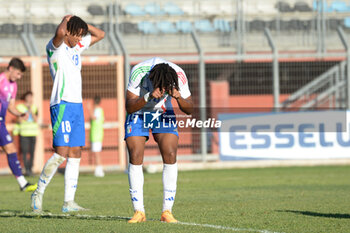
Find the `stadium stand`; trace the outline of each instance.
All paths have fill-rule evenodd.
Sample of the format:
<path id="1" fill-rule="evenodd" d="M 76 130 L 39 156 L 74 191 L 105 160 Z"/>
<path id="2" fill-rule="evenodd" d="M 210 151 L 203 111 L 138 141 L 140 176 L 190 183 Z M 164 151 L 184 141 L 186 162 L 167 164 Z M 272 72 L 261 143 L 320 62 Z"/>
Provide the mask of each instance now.
<path id="1" fill-rule="evenodd" d="M 149 3 L 144 6 L 144 11 L 151 16 L 157 16 L 164 15 L 165 13 L 160 7 L 158 4 L 153 2 L 154 3 Z"/>
<path id="2" fill-rule="evenodd" d="M 125 6 L 124 10 L 126 14 L 133 16 L 141 16 L 145 15 L 145 13 L 142 8 L 139 5 L 131 3 L 126 6 Z"/>
<path id="3" fill-rule="evenodd" d="M 138 25 L 134 23 L 128 22 L 124 22 L 119 25 L 120 29 L 123 33 L 128 34 L 138 33 L 140 32 L 138 28 Z"/>
<path id="4" fill-rule="evenodd" d="M 113 14 L 118 13 L 115 19 L 123 36 L 129 51 L 137 51 L 137 53 L 149 53 L 141 43 L 151 43 L 152 39 L 147 42 L 138 37 L 140 33 L 156 36 L 159 32 L 163 36 L 167 35 L 167 41 L 182 46 L 184 42 L 178 42 L 183 40 L 182 34 L 190 33 L 193 28 L 197 30 L 204 46 L 208 46 L 207 51 L 235 51 L 236 36 L 229 37 L 231 47 L 223 46 L 222 37 L 238 28 L 237 0 L 203 1 L 192 0 L 156 1 L 145 1 L 137 0 L 131 1 L 122 0 L 114 3 Z M 245 40 L 245 47 L 253 49 L 256 39 L 265 40 L 263 32 L 265 26 L 282 38 L 287 35 L 291 40 L 277 40 L 283 44 L 282 48 L 309 50 L 315 48 L 317 20 L 315 13 L 319 0 L 269 0 L 265 1 L 251 0 L 243 0 L 242 4 L 244 17 L 243 31 Z M 34 38 L 43 44 L 54 31 L 57 24 L 65 14 L 77 14 L 88 22 L 99 25 L 109 23 L 107 15 L 110 1 L 104 0 L 97 2 L 89 0 L 72 2 L 67 0 L 49 2 L 41 0 L 34 0 L 23 5 L 16 1 L 5 4 L 0 10 L 1 34 L 5 41 L 6 35 L 17 36 L 21 31 L 21 25 L 28 22 L 33 24 Z M 328 0 L 324 2 L 326 14 L 326 30 L 334 31 L 339 26 L 348 27 L 345 18 L 350 17 L 349 4 L 343 0 Z M 329 46 L 342 48 L 337 38 L 333 36 L 329 41 Z M 86 54 L 103 53 L 93 47 Z M 268 43 L 263 43 L 264 50 L 269 50 Z M 298 33 L 290 35 L 291 31 Z M 108 50 L 102 52 L 109 54 Z M 27 53 L 24 51 L 18 51 L 20 53 Z M 16 15 L 15 12 L 23 12 Z M 108 48 L 108 40 L 105 47 Z M 164 50 L 159 47 L 159 51 Z M 302 40 L 300 36 L 302 32 Z"/>
<path id="5" fill-rule="evenodd" d="M 180 8 L 175 3 L 171 2 L 167 2 L 164 6 L 163 8 L 166 14 L 175 16 L 179 16 L 184 15 L 184 11 Z"/>
<path id="6" fill-rule="evenodd" d="M 139 31 L 145 34 L 156 34 L 158 31 L 156 26 L 153 22 L 147 21 L 142 21 L 138 23 L 138 27 Z"/>
<path id="7" fill-rule="evenodd" d="M 256 20 L 251 21 L 249 24 L 249 29 L 252 31 L 261 31 L 265 29 L 263 28 L 267 25 L 265 25 L 265 21 L 256 19 Z"/>
<path id="8" fill-rule="evenodd" d="M 228 21 L 224 19 L 215 19 L 214 22 L 214 26 L 215 30 L 225 33 L 227 33 L 231 31 L 231 29 L 230 25 Z"/>
<path id="9" fill-rule="evenodd" d="M 350 12 L 350 7 L 345 3 L 347 2 L 339 1 L 333 1 L 331 4 L 331 8 L 333 11 L 340 12 Z"/>
<path id="10" fill-rule="evenodd" d="M 157 29 L 162 33 L 169 34 L 173 34 L 178 32 L 177 28 L 176 28 L 172 22 L 166 21 L 161 21 L 157 23 Z"/>
<path id="11" fill-rule="evenodd" d="M 94 4 L 89 6 L 88 6 L 87 10 L 91 15 L 96 16 L 100 16 L 105 14 L 105 13 L 103 9 L 100 5 L 96 5 Z"/>
<path id="12" fill-rule="evenodd" d="M 294 11 L 304 12 L 308 12 L 312 11 L 311 7 L 309 6 L 307 2 L 299 1 L 295 3 L 294 6 Z"/>
<path id="13" fill-rule="evenodd" d="M 295 10 L 290 6 L 288 2 L 282 1 L 280 1 L 276 3 L 275 7 L 281 12 L 291 12 Z"/>
<path id="14" fill-rule="evenodd" d="M 192 30 L 192 24 L 190 21 L 182 20 L 181 20 L 176 22 L 176 27 L 179 32 L 184 33 L 190 33 Z"/>
<path id="15" fill-rule="evenodd" d="M 344 26 L 349 29 L 350 29 L 350 17 L 348 17 L 344 19 Z"/>
<path id="16" fill-rule="evenodd" d="M 199 32 L 206 33 L 210 33 L 215 31 L 215 30 L 212 24 L 209 20 L 205 19 L 201 20 L 199 20 L 195 22 L 195 29 L 199 31 Z"/>

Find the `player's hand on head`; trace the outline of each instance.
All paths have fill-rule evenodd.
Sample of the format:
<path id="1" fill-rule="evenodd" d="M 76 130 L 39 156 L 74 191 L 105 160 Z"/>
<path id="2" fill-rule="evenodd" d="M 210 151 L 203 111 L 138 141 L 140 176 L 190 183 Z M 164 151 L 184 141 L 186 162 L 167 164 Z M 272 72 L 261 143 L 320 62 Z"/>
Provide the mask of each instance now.
<path id="1" fill-rule="evenodd" d="M 169 95 L 174 98 L 177 99 L 181 97 L 181 95 L 179 91 L 175 88 L 171 89 L 173 90 L 169 90 Z"/>
<path id="2" fill-rule="evenodd" d="M 161 88 L 157 88 L 153 90 L 151 94 L 151 97 L 154 98 L 158 99 L 162 97 L 164 95 L 165 91 L 164 89 L 162 90 L 159 89 Z"/>
<path id="3" fill-rule="evenodd" d="M 65 15 L 63 18 L 63 20 L 66 20 L 68 22 L 73 15 Z"/>

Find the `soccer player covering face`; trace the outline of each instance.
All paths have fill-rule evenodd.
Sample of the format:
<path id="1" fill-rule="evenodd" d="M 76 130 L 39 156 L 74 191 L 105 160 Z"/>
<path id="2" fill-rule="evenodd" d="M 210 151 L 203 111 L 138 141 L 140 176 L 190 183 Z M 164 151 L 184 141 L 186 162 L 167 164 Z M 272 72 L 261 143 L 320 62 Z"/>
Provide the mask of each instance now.
<path id="1" fill-rule="evenodd" d="M 55 35 L 49 42 L 46 47 L 47 57 L 53 82 L 52 92 L 50 102 L 50 108 L 53 138 L 53 142 L 54 154 L 46 163 L 39 178 L 38 187 L 32 195 L 32 201 L 31 206 L 34 212 L 41 212 L 44 192 L 47 186 L 59 167 L 67 158 L 67 162 L 65 172 L 65 182 L 64 203 L 62 208 L 62 212 L 67 212 L 85 210 L 74 202 L 75 194 L 77 187 L 81 154 L 81 147 L 85 145 L 85 136 L 84 119 L 82 101 L 81 54 L 83 51 L 102 39 L 105 33 L 101 30 L 91 25 L 87 24 L 79 17 L 69 15 L 64 17 L 62 21 L 58 26 Z"/>
<path id="2" fill-rule="evenodd" d="M 15 101 L 17 90 L 17 85 L 16 81 L 22 78 L 25 67 L 21 59 L 16 58 L 12 58 L 7 68 L 4 72 L 0 74 L 0 147 L 4 150 L 7 155 L 8 163 L 11 170 L 13 174 L 16 178 L 20 187 L 20 191 L 26 191 L 31 192 L 35 190 L 37 186 L 36 184 L 32 185 L 25 179 L 22 173 L 20 163 L 17 157 L 17 151 L 15 146 L 10 135 L 7 130 L 5 123 L 5 119 L 7 110 L 15 116 L 20 117 L 26 118 L 29 116 L 27 114 L 23 114 L 16 109 L 15 105 Z"/>
<path id="3" fill-rule="evenodd" d="M 128 113 L 125 124 L 125 138 L 130 158 L 129 171 L 128 169 L 131 200 L 135 211 L 133 216 L 129 223 L 136 223 L 146 221 L 143 199 L 143 186 L 144 180 L 142 167 L 144 154 L 145 143 L 149 136 L 149 129 L 151 129 L 154 138 L 157 143 L 164 163 L 163 172 L 163 207 L 161 217 L 161 221 L 168 222 L 177 222 L 172 213 L 172 208 L 175 199 L 177 180 L 177 165 L 176 158 L 178 143 L 178 132 L 175 124 L 168 124 L 166 128 L 160 123 L 158 125 L 154 119 L 158 118 L 159 122 L 163 122 L 176 121 L 171 102 L 172 98 L 176 99 L 179 106 L 182 111 L 187 114 L 191 114 L 193 110 L 193 104 L 188 84 L 187 78 L 183 70 L 175 64 L 156 57 L 137 64 L 132 70 L 128 85 L 126 99 L 126 109 Z M 146 116 L 150 113 L 154 121 L 147 122 Z"/>

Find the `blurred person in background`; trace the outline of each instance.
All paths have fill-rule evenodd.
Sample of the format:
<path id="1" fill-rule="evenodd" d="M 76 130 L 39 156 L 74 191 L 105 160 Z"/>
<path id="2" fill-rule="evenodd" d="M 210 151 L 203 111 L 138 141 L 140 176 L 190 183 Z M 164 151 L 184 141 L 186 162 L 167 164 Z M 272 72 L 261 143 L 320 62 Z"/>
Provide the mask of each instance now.
<path id="1" fill-rule="evenodd" d="M 82 85 L 81 68 L 82 66 L 81 53 L 96 43 L 104 38 L 105 32 L 87 23 L 77 16 L 66 15 L 58 26 L 55 34 L 46 47 L 47 57 L 50 69 L 51 76 L 53 80 L 53 85 L 50 102 L 50 108 L 53 138 L 53 143 L 54 153 L 45 164 L 39 178 L 38 187 L 32 194 L 32 198 L 31 207 L 34 212 L 41 212 L 44 192 L 58 168 L 67 158 L 64 181 L 64 202 L 61 211 L 65 213 L 69 212 L 87 210 L 79 205 L 74 201 L 78 183 L 80 161 L 81 159 L 81 150 L 85 143 L 85 125 L 82 101 Z"/>
<path id="2" fill-rule="evenodd" d="M 101 99 L 98 95 L 94 97 L 94 102 L 92 110 L 90 114 L 90 119 L 91 125 L 90 134 L 91 150 L 92 154 L 95 159 L 95 166 L 96 164 L 94 175 L 97 177 L 104 177 L 104 173 L 102 165 L 100 156 L 102 149 L 102 145 L 104 133 L 103 125 L 104 121 L 104 111 L 102 107 L 100 105 Z"/>
<path id="3" fill-rule="evenodd" d="M 8 109 L 9 112 L 17 117 L 28 118 L 28 113 L 23 113 L 17 110 L 15 104 L 15 100 L 17 92 L 17 81 L 21 79 L 26 68 L 22 60 L 18 58 L 12 58 L 7 68 L 4 72 L 0 74 L 0 147 L 4 150 L 7 155 L 8 161 L 9 166 L 13 174 L 16 178 L 22 192 L 23 191 L 30 192 L 35 190 L 38 184 L 30 184 L 25 178 L 22 173 L 22 170 L 17 155 L 17 150 L 10 135 L 7 130 L 5 123 L 6 122 L 5 118 Z"/>
<path id="4" fill-rule="evenodd" d="M 17 105 L 16 109 L 23 114 L 28 115 L 25 117 L 18 117 L 18 121 L 13 132 L 14 135 L 19 135 L 20 139 L 20 150 L 22 154 L 23 160 L 24 165 L 27 177 L 32 175 L 32 170 L 36 141 L 36 137 L 39 132 L 39 127 L 37 122 L 38 114 L 38 108 L 33 103 L 33 94 L 30 90 L 22 96 L 22 100 L 24 100 L 24 102 Z M 29 154 L 29 160 L 27 155 Z"/>

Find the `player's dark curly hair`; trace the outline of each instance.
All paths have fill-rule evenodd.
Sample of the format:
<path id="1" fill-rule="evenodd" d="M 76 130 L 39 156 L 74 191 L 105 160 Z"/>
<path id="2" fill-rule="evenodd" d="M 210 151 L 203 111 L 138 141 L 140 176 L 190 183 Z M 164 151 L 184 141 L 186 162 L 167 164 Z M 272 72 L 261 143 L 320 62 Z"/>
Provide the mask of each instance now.
<path id="1" fill-rule="evenodd" d="M 22 72 L 23 72 L 27 69 L 26 68 L 22 60 L 18 58 L 12 58 L 7 68 L 8 70 L 11 67 L 15 68 L 21 71 Z"/>
<path id="2" fill-rule="evenodd" d="M 149 75 L 149 79 L 151 80 L 154 89 L 158 88 L 161 90 L 164 88 L 166 92 L 173 89 L 174 88 L 178 90 L 179 90 L 178 79 L 177 73 L 176 72 L 170 65 L 165 63 L 161 63 L 154 66 L 151 70 Z"/>
<path id="3" fill-rule="evenodd" d="M 71 35 L 76 36 L 85 36 L 88 32 L 88 27 L 87 23 L 80 18 L 81 17 L 76 16 L 72 16 L 67 23 L 67 30 Z"/>

